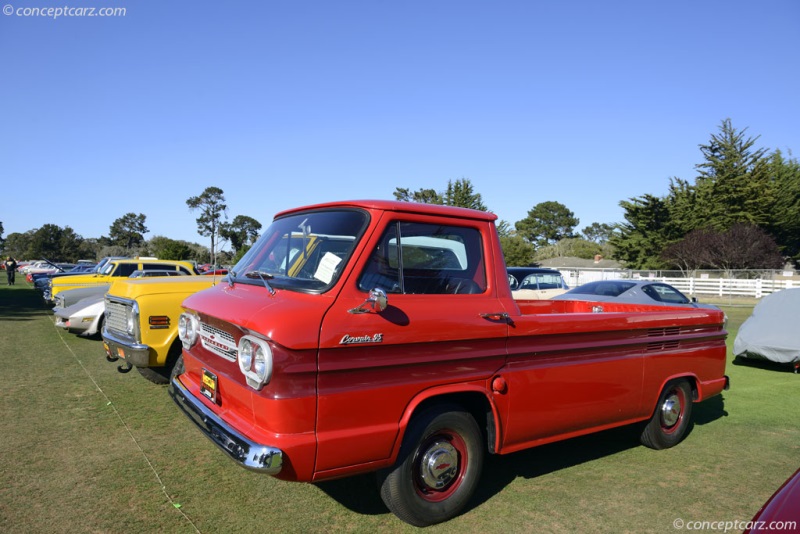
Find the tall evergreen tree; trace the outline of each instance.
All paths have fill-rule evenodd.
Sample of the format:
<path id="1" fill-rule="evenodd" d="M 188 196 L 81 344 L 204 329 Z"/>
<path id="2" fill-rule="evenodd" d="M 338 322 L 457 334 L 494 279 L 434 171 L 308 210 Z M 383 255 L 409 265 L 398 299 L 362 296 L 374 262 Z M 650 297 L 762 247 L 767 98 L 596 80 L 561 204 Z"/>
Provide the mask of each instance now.
<path id="1" fill-rule="evenodd" d="M 412 191 L 407 188 L 396 188 L 393 194 L 396 200 L 410 202 L 416 202 L 469 208 L 484 211 L 489 211 L 487 207 L 483 204 L 482 198 L 480 193 L 476 193 L 470 180 L 463 178 L 455 181 L 449 180 L 445 192 L 438 192 L 433 189 L 426 189 L 422 188 L 416 191 Z"/>
<path id="2" fill-rule="evenodd" d="M 613 226 L 605 223 L 599 223 L 595 222 L 584 228 L 581 232 L 586 240 L 602 245 L 606 243 L 611 236 L 614 230 Z"/>
<path id="3" fill-rule="evenodd" d="M 800 261 L 800 162 L 796 159 L 785 159 L 781 151 L 777 150 L 769 157 L 769 172 L 775 191 L 775 202 L 773 206 L 772 219 L 767 229 L 775 239 L 783 254 L 792 258 L 796 261 Z"/>
<path id="4" fill-rule="evenodd" d="M 670 240 L 669 213 L 666 201 L 662 198 L 651 195 L 644 195 L 620 202 L 626 222 L 618 224 L 615 232 L 608 241 L 615 248 L 614 257 L 619 260 L 624 261 L 629 268 L 638 269 L 662 268 L 664 264 L 659 255 Z"/>
<path id="5" fill-rule="evenodd" d="M 699 146 L 705 161 L 695 166 L 698 173 L 696 185 L 698 203 L 706 208 L 695 227 L 704 227 L 708 226 L 723 230 L 738 222 L 746 222 L 761 226 L 768 224 L 770 217 L 770 211 L 775 199 L 768 172 L 768 161 L 765 157 L 766 148 L 755 148 L 756 138 L 746 137 L 746 129 L 738 130 L 732 126 L 730 119 L 724 119 L 720 126 L 720 131 L 712 136 L 708 144 Z"/>
<path id="6" fill-rule="evenodd" d="M 579 219 L 563 204 L 553 201 L 546 201 L 538 204 L 528 211 L 528 216 L 515 224 L 518 234 L 536 246 L 544 246 L 557 243 L 561 239 L 575 237 L 574 229 L 579 223 Z"/>
<path id="7" fill-rule="evenodd" d="M 221 225 L 223 222 L 223 217 L 227 217 L 227 206 L 225 202 L 224 194 L 223 190 L 217 187 L 212 186 L 206 188 L 201 195 L 189 198 L 186 202 L 191 212 L 200 209 L 200 216 L 196 219 L 198 232 L 201 236 L 210 237 L 210 251 L 211 263 L 214 263 L 216 255 L 215 245 L 218 237 Z"/>
<path id="8" fill-rule="evenodd" d="M 126 215 L 115 220 L 110 227 L 109 236 L 111 244 L 124 247 L 129 250 L 144 243 L 144 234 L 149 231 L 145 225 L 146 216 L 142 214 L 127 213 Z"/>
<path id="9" fill-rule="evenodd" d="M 220 236 L 229 240 L 234 251 L 237 252 L 244 247 L 248 245 L 252 245 L 259 236 L 259 231 L 262 227 L 261 223 L 251 217 L 243 215 L 237 215 L 231 223 L 225 223 L 221 225 Z"/>
<path id="10" fill-rule="evenodd" d="M 441 194 L 436 192 L 434 189 L 424 189 L 422 188 L 416 191 L 412 191 L 407 188 L 399 188 L 398 186 L 393 194 L 396 200 L 408 202 L 413 202 L 433 204 L 441 205 L 444 204 Z"/>
<path id="11" fill-rule="evenodd" d="M 484 211 L 489 211 L 483 203 L 480 193 L 475 192 L 470 180 L 462 178 L 454 182 L 449 180 L 446 191 L 443 196 L 443 202 L 445 205 L 469 208 Z"/>
<path id="12" fill-rule="evenodd" d="M 702 226 L 711 217 L 707 205 L 698 202 L 696 187 L 681 178 L 673 177 L 670 181 L 668 193 L 664 200 L 668 215 L 668 222 L 669 228 L 665 233 L 666 240 L 682 238 L 689 232 Z"/>

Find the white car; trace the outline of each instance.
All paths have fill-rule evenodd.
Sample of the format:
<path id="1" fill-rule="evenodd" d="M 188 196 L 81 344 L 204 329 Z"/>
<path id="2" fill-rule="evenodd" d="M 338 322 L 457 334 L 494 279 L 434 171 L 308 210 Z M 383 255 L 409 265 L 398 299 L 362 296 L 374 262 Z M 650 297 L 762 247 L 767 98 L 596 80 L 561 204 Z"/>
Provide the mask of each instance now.
<path id="1" fill-rule="evenodd" d="M 49 267 L 50 266 L 49 262 L 43 260 L 39 260 L 34 262 L 18 268 L 18 272 L 25 275 L 32 271 Z"/>
<path id="2" fill-rule="evenodd" d="M 89 337 L 101 334 L 104 319 L 105 305 L 105 293 L 101 293 L 81 300 L 74 304 L 65 308 L 54 308 L 55 325 L 66 329 L 70 332 L 81 336 Z"/>
<path id="3" fill-rule="evenodd" d="M 527 267 L 507 267 L 508 278 L 513 298 L 517 300 L 546 300 L 565 293 L 569 288 L 559 271 L 547 268 Z"/>

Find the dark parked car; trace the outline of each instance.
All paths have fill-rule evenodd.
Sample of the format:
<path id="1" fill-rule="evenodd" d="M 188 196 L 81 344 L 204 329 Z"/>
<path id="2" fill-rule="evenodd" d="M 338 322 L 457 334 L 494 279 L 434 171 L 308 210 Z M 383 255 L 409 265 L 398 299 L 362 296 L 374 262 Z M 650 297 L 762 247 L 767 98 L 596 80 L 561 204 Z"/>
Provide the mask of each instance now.
<path id="1" fill-rule="evenodd" d="M 698 303 L 695 299 L 690 299 L 669 284 L 652 280 L 638 280 L 616 279 L 590 282 L 572 289 L 561 295 L 552 298 L 555 300 L 576 300 L 598 302 L 621 302 L 648 305 L 677 306 L 684 306 L 710 308 L 716 308 L 716 306 Z"/>

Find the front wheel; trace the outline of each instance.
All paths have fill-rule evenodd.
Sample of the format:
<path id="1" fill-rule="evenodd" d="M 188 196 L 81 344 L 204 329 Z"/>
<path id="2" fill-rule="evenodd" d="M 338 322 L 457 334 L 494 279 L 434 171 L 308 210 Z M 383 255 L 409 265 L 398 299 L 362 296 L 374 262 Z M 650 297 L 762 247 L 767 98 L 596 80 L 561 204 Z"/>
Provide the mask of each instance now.
<path id="1" fill-rule="evenodd" d="M 388 508 L 400 519 L 410 524 L 422 527 L 448 520 L 457 515 L 466 505 L 477 487 L 484 460 L 484 451 L 481 432 L 475 420 L 470 414 L 453 406 L 429 409 L 414 418 L 408 428 L 397 463 L 394 467 L 378 472 L 381 497 Z"/>
<path id="2" fill-rule="evenodd" d="M 171 372 L 170 377 L 170 381 L 176 377 L 185 372 L 185 370 L 182 353 L 178 358 Z"/>
<path id="3" fill-rule="evenodd" d="M 683 439 L 690 425 L 692 406 L 692 390 L 690 384 L 685 380 L 679 380 L 666 385 L 659 398 L 655 411 L 642 432 L 640 439 L 645 446 L 655 449 L 663 449 L 675 446 Z"/>
<path id="4" fill-rule="evenodd" d="M 168 384 L 174 375 L 178 362 L 180 362 L 180 370 L 178 374 L 182 373 L 183 364 L 182 355 L 182 345 L 178 339 L 170 348 L 165 365 L 162 367 L 149 367 L 143 368 L 137 367 L 137 371 L 146 379 L 156 384 L 163 385 Z"/>

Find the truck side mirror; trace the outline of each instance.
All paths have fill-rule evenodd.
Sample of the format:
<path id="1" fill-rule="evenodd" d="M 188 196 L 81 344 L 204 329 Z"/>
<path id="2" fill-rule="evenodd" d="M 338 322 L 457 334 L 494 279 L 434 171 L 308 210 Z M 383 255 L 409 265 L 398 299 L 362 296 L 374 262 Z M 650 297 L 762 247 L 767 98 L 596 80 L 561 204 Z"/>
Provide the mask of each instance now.
<path id="1" fill-rule="evenodd" d="M 388 299 L 385 291 L 379 288 L 374 288 L 369 291 L 369 297 L 359 306 L 347 311 L 352 314 L 373 313 L 379 313 L 385 310 L 388 304 Z"/>

